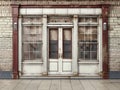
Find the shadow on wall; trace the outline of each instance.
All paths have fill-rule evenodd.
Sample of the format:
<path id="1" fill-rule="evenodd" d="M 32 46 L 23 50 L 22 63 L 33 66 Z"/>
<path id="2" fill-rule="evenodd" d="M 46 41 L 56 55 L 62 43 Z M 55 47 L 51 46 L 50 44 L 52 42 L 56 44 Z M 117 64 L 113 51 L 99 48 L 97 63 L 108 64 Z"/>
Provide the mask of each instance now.
<path id="1" fill-rule="evenodd" d="M 12 77 L 12 71 L 0 71 L 0 79 L 11 79 Z"/>

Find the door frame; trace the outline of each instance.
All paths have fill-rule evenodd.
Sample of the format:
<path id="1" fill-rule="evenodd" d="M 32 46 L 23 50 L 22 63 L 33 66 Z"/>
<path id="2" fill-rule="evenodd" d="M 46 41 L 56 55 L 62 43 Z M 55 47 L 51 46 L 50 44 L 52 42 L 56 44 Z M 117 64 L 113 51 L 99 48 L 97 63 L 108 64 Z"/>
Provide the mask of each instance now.
<path id="1" fill-rule="evenodd" d="M 101 8 L 102 10 L 102 32 L 103 30 L 102 35 L 102 45 L 103 55 L 102 59 L 103 67 L 102 65 L 103 69 L 101 74 L 102 76 L 102 78 L 107 79 L 109 78 L 109 55 L 108 40 L 108 29 L 109 31 L 108 24 L 109 6 L 110 6 L 109 4 L 105 4 L 91 5 L 77 5 L 79 4 L 75 5 L 74 4 L 72 5 L 44 5 L 46 6 L 40 5 L 29 5 L 11 4 L 12 8 L 12 18 L 13 22 L 12 20 L 13 28 L 12 27 L 13 31 L 13 39 L 12 37 L 13 41 L 13 70 L 12 68 L 13 74 L 13 78 L 15 79 L 19 78 L 19 73 L 18 66 L 19 68 L 18 59 L 19 61 L 18 56 L 19 58 L 18 51 L 18 38 L 19 40 L 18 35 L 19 26 L 18 28 L 19 23 L 18 21 L 20 13 L 19 15 L 19 12 L 21 8 L 46 8 L 48 7 L 51 8 L 87 8 L 85 9 L 90 8 Z"/>

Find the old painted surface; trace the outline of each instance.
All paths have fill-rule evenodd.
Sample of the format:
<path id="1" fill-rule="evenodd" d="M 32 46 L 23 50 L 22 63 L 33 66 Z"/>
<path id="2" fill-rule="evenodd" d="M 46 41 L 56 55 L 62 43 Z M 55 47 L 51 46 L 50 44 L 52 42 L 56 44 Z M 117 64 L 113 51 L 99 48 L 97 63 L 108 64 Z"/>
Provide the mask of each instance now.
<path id="1" fill-rule="evenodd" d="M 22 79 L 20 80 L 0 80 L 0 90 L 120 90 L 120 81 L 119 79 L 115 80 L 95 80 L 89 79 L 89 80 L 87 79 L 83 80 L 85 79 L 79 80 L 81 79 Z"/>

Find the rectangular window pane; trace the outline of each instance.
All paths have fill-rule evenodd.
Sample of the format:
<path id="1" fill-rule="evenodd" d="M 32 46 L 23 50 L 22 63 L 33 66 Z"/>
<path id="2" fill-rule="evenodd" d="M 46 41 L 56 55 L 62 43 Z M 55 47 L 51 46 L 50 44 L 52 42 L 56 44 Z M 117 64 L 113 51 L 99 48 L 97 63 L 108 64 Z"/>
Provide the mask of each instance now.
<path id="1" fill-rule="evenodd" d="M 90 60 L 90 53 L 91 52 L 87 51 L 83 54 L 85 54 L 85 60 Z"/>
<path id="2" fill-rule="evenodd" d="M 92 18 L 92 22 L 97 22 L 97 17 L 92 17 L 91 20 Z"/>
<path id="3" fill-rule="evenodd" d="M 97 23 L 98 22 L 97 17 L 79 17 L 78 22 L 83 23 Z"/>
<path id="4" fill-rule="evenodd" d="M 95 51 L 96 52 L 91 52 L 91 59 L 96 60 L 97 60 L 97 52 Z"/>
<path id="5" fill-rule="evenodd" d="M 87 42 L 84 46 L 85 50 L 83 51 L 90 51 L 90 44 L 88 43 Z"/>
<path id="6" fill-rule="evenodd" d="M 92 26 L 91 29 L 91 34 L 97 34 L 97 26 Z"/>
<path id="7" fill-rule="evenodd" d="M 80 51 L 79 54 L 79 58 L 83 60 L 84 58 L 84 52 Z"/>
<path id="8" fill-rule="evenodd" d="M 94 44 L 90 44 L 90 50 L 93 51 L 97 51 L 97 44 L 92 43 Z"/>
<path id="9" fill-rule="evenodd" d="M 24 24 L 37 24 L 42 22 L 42 18 L 39 16 L 23 16 L 23 20 L 22 20 Z"/>
<path id="10" fill-rule="evenodd" d="M 26 42 L 40 42 L 42 38 L 43 37 L 39 34 L 34 34 L 36 35 L 24 35 L 23 37 L 23 41 Z"/>
<path id="11" fill-rule="evenodd" d="M 79 51 L 85 51 L 85 46 L 84 48 L 85 44 L 86 43 L 80 43 L 79 46 Z"/>
<path id="12" fill-rule="evenodd" d="M 84 42 L 84 34 L 79 34 L 79 38 L 78 36 L 80 42 Z"/>
<path id="13" fill-rule="evenodd" d="M 24 59 L 25 60 L 36 60 L 40 58 L 41 58 L 41 50 L 42 44 L 40 43 L 28 43 L 30 44 L 25 44 L 23 45 L 23 49 L 24 55 L 23 53 Z"/>
<path id="14" fill-rule="evenodd" d="M 23 26 L 24 31 L 22 32 L 25 34 L 42 34 L 42 27 L 40 26 Z"/>
<path id="15" fill-rule="evenodd" d="M 91 40 L 92 38 L 92 41 L 96 42 L 94 41 L 97 41 L 97 34 L 92 34 L 91 38 L 92 36 Z"/>

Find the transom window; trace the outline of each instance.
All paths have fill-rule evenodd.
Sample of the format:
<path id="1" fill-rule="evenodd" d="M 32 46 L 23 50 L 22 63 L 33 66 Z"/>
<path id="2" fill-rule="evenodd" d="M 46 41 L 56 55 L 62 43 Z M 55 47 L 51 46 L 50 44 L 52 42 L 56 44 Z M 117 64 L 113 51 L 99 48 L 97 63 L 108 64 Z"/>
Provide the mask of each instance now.
<path id="1" fill-rule="evenodd" d="M 48 23 L 57 23 L 55 22 L 62 23 L 60 22 L 65 23 L 72 23 L 72 16 L 56 16 L 52 15 L 54 16 L 49 16 L 48 19 Z"/>
<path id="2" fill-rule="evenodd" d="M 41 27 L 42 18 L 37 16 L 36 17 L 30 16 L 23 16 L 22 21 L 22 42 L 23 50 L 22 48 L 23 56 L 23 61 L 28 60 L 41 60 L 42 56 L 42 25 Z"/>
<path id="3" fill-rule="evenodd" d="M 79 17 L 79 21 L 78 19 L 79 23 L 78 36 L 79 46 L 78 44 L 79 48 L 79 60 L 97 60 L 98 46 L 98 35 L 97 37 L 98 29 L 98 18 L 96 17 Z"/>

